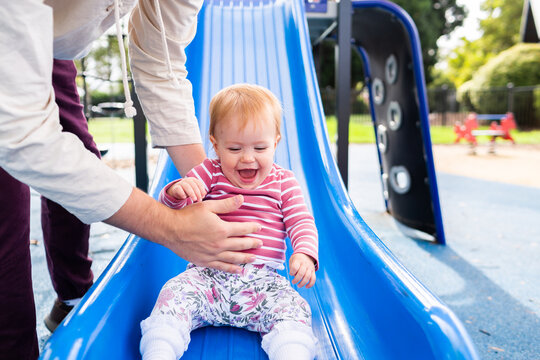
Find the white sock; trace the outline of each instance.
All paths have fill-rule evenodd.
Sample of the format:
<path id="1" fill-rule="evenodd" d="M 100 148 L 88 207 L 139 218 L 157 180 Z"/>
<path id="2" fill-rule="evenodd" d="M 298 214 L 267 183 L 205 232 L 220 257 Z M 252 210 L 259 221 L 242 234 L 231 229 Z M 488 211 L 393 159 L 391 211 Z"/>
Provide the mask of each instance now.
<path id="1" fill-rule="evenodd" d="M 303 344 L 295 343 L 291 343 L 283 345 L 274 351 L 272 355 L 271 360 L 313 360 L 312 351 L 308 347 Z"/>
<path id="2" fill-rule="evenodd" d="M 181 324 L 175 324 L 174 320 L 167 317 L 151 317 L 141 322 L 142 337 L 140 344 L 140 350 L 143 360 L 175 360 L 180 359 L 187 348 L 190 341 L 190 335 L 188 330 Z"/>
<path id="3" fill-rule="evenodd" d="M 263 337 L 262 346 L 265 352 L 267 353 L 270 360 L 314 360 L 317 350 L 317 340 L 314 335 L 311 327 L 294 321 L 286 321 L 276 324 L 272 330 Z"/>
<path id="4" fill-rule="evenodd" d="M 173 348 L 167 341 L 161 340 L 154 340 L 147 343 L 145 348 L 142 354 L 142 360 L 177 360 L 176 354 Z"/>

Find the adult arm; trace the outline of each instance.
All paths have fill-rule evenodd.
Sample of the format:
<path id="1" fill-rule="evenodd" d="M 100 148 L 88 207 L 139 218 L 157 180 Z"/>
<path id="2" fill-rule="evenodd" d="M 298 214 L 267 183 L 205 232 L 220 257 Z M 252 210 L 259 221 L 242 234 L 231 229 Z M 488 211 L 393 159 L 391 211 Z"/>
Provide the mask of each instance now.
<path id="1" fill-rule="evenodd" d="M 195 115 L 191 83 L 187 80 L 186 59 L 185 49 L 195 36 L 197 24 L 197 15 L 202 5 L 202 0 L 159 0 L 160 11 L 154 7 L 154 0 L 139 0 L 132 12 L 129 23 L 129 47 L 130 63 L 138 96 L 145 114 L 149 122 L 153 147 L 170 147 L 179 145 L 200 144 L 201 138 L 197 121 Z M 161 35 L 164 30 L 166 39 L 169 57 L 165 51 Z M 168 57 L 171 67 L 167 62 Z M 160 14 L 163 22 L 160 21 Z"/>
<path id="2" fill-rule="evenodd" d="M 61 131 L 51 82 L 53 53 L 52 8 L 32 0 L 4 1 L 0 7 L 0 70 L 0 154 L 0 166 L 18 180 L 31 186 L 43 195 L 62 205 L 81 220 L 87 223 L 108 219 L 107 222 L 166 246 L 188 260 L 229 271 L 236 269 L 232 263 L 246 263 L 245 254 L 238 254 L 233 251 L 251 248 L 257 243 L 252 239 L 239 239 L 235 237 L 253 232 L 259 226 L 255 224 L 228 224 L 221 221 L 215 213 L 235 208 L 234 200 L 207 204 L 174 212 L 133 187 L 89 152 L 73 134 Z"/>
<path id="3" fill-rule="evenodd" d="M 250 238 L 240 238 L 240 236 L 260 230 L 260 225 L 253 223 L 238 223 L 222 221 L 217 214 L 230 212 L 240 207 L 243 201 L 242 196 L 237 196 L 222 200 L 200 202 L 179 210 L 173 210 L 155 201 L 136 188 L 126 203 L 110 218 L 104 222 L 137 234 L 169 248 L 181 257 L 198 265 L 211 267 L 230 272 L 238 272 L 242 269 L 236 265 L 253 261 L 253 255 L 249 254 L 236 252 L 250 248 L 256 248 L 262 245 L 261 240 Z"/>
<path id="4" fill-rule="evenodd" d="M 196 32 L 196 18 L 202 4 L 201 0 L 180 1 L 174 0 L 160 0 L 160 6 L 163 23 L 163 30 L 153 0 L 140 0 L 132 12 L 129 23 L 129 44 L 130 62 L 136 88 L 142 107 L 149 122 L 153 147 L 165 147 L 179 172 L 183 176 L 196 165 L 200 163 L 207 157 L 201 143 L 200 131 L 195 115 L 191 83 L 187 79 L 185 47 L 190 43 Z M 171 65 L 172 74 L 166 62 L 167 55 L 163 49 L 161 31 L 165 31 Z"/>
<path id="5" fill-rule="evenodd" d="M 0 166 L 18 180 L 29 185 L 48 198 L 61 204 L 85 223 L 100 221 L 109 217 L 117 211 L 131 194 L 132 186 L 85 149 L 81 141 L 73 134 L 61 131 L 58 111 L 52 86 L 53 38 L 53 13 L 50 7 L 32 0 L 4 1 L 0 7 L 0 55 L 0 127 Z"/>
<path id="6" fill-rule="evenodd" d="M 172 160 L 180 174 L 180 175 L 185 176 L 193 168 L 197 165 L 203 162 L 206 156 L 203 146 L 199 143 L 200 144 L 195 144 L 181 145 L 171 146 L 167 147 L 167 151 Z"/>

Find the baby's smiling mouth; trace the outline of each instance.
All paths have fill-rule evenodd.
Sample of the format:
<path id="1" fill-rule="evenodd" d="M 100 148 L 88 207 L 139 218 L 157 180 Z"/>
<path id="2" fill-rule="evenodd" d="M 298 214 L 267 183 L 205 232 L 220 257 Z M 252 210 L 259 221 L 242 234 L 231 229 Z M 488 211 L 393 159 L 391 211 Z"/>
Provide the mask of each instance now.
<path id="1" fill-rule="evenodd" d="M 256 175 L 258 170 L 256 169 L 239 169 L 238 172 L 240 176 L 243 180 L 251 180 L 251 179 L 255 178 Z"/>

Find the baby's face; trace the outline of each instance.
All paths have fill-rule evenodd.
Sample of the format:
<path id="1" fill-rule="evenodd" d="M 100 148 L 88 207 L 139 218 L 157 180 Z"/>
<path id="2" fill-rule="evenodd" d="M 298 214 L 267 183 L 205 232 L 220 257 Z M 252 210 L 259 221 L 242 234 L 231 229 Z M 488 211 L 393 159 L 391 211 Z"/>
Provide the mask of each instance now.
<path id="1" fill-rule="evenodd" d="M 221 162 L 223 173 L 232 184 L 240 188 L 253 189 L 260 185 L 270 172 L 273 164 L 275 151 L 279 138 L 276 133 L 274 121 L 263 113 L 264 119 L 257 119 L 249 124 L 242 130 L 235 116 L 230 116 L 219 123 L 215 129 L 215 137 L 211 136 L 211 140 L 214 146 L 215 151 Z"/>

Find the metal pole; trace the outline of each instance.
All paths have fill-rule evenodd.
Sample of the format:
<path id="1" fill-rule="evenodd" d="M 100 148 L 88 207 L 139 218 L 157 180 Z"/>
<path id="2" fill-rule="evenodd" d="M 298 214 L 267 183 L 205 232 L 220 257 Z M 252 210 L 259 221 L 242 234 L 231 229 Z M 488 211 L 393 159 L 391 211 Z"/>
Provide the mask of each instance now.
<path id="1" fill-rule="evenodd" d="M 134 90 L 133 82 L 131 80 L 132 98 L 137 113 L 133 119 L 134 131 L 135 160 L 136 186 L 143 191 L 147 193 L 149 180 L 148 178 L 147 157 L 146 125 L 146 120 L 136 93 Z"/>
<path id="2" fill-rule="evenodd" d="M 447 120 L 447 109 L 448 89 L 448 85 L 444 84 L 443 86 L 442 84 L 442 125 L 445 126 L 446 126 Z"/>
<path id="3" fill-rule="evenodd" d="M 90 118 L 90 114 L 88 106 L 88 100 L 89 96 L 87 87 L 86 74 L 86 69 L 85 58 L 82 58 L 81 61 L 81 78 L 82 76 L 84 94 L 83 99 L 83 106 L 84 114 L 87 120 Z"/>
<path id="4" fill-rule="evenodd" d="M 338 13 L 338 40 L 336 50 L 336 113 L 338 125 L 337 158 L 338 167 L 343 181 L 346 187 L 348 187 L 348 158 L 349 136 L 349 122 L 351 110 L 351 105 L 350 101 L 351 95 L 351 45 L 352 9 L 351 0 L 341 0 L 339 4 Z"/>
<path id="5" fill-rule="evenodd" d="M 507 112 L 513 112 L 514 104 L 514 84 L 511 82 L 510 81 L 507 85 L 507 98 L 508 96 L 507 103 Z"/>

